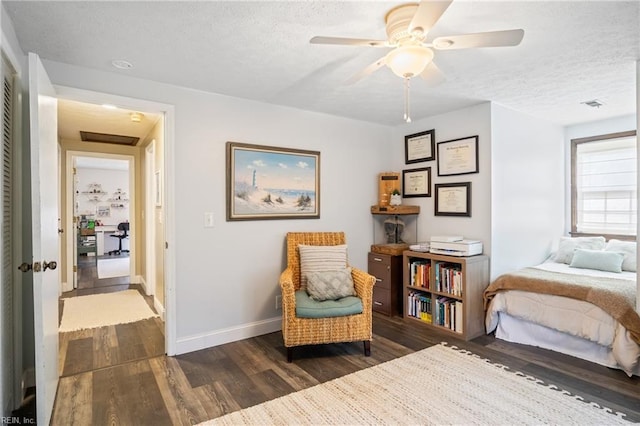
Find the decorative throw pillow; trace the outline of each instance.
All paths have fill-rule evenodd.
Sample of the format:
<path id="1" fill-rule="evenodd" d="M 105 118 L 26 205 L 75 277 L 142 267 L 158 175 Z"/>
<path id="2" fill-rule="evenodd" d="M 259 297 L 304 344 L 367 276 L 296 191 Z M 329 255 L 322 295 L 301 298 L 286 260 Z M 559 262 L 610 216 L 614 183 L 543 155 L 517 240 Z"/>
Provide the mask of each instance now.
<path id="1" fill-rule="evenodd" d="M 301 287 L 305 287 L 307 283 L 307 274 L 311 272 L 333 271 L 343 269 L 347 267 L 347 245 L 322 246 L 302 245 L 298 245 L 300 257 L 300 265 Z"/>
<path id="2" fill-rule="evenodd" d="M 610 239 L 605 248 L 605 251 L 611 251 L 621 253 L 623 253 L 625 256 L 622 266 L 622 271 L 637 272 L 637 245 L 635 241 L 623 241 L 614 239 Z"/>
<path id="3" fill-rule="evenodd" d="M 576 249 L 602 250 L 605 247 L 606 241 L 604 237 L 561 237 L 558 249 L 553 260 L 558 263 L 570 264 Z"/>
<path id="4" fill-rule="evenodd" d="M 340 299 L 344 297 L 356 295 L 351 273 L 351 267 L 339 270 L 319 272 L 311 272 L 307 274 L 307 284 L 306 288 L 307 292 L 311 298 L 317 301 L 334 300 Z"/>
<path id="5" fill-rule="evenodd" d="M 622 273 L 622 265 L 624 258 L 624 254 L 610 251 L 580 249 L 576 249 L 571 262 L 570 267 L 588 269 L 594 269 L 603 271 Z"/>

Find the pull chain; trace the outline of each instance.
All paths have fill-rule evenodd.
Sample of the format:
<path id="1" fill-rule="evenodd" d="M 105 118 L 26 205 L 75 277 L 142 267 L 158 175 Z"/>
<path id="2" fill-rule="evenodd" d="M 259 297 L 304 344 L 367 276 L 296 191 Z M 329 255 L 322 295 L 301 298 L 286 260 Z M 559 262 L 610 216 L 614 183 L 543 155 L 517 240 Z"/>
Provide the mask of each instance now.
<path id="1" fill-rule="evenodd" d="M 410 86 L 410 77 L 406 76 L 405 75 L 404 82 L 404 120 L 408 123 L 412 122 L 411 121 L 410 114 L 410 94 L 409 96 L 410 90 L 409 92 Z"/>

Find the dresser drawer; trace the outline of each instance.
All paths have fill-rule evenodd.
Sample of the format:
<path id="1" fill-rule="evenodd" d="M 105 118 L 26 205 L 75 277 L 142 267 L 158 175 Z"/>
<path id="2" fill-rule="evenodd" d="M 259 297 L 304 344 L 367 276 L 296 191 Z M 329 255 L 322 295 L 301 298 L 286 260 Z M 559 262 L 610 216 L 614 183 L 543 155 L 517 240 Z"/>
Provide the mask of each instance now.
<path id="1" fill-rule="evenodd" d="M 369 253 L 368 256 L 368 261 L 369 265 L 376 264 L 380 264 L 388 266 L 392 265 L 391 264 L 391 256 L 389 255 L 374 253 Z"/>
<path id="2" fill-rule="evenodd" d="M 391 281 L 391 268 L 390 261 L 387 256 L 381 256 L 374 254 L 370 253 L 369 256 L 368 269 L 368 273 L 376 277 L 376 281 L 375 288 L 383 288 L 390 289 L 392 284 Z"/>
<path id="3" fill-rule="evenodd" d="M 374 276 L 376 280 L 375 288 L 382 288 L 391 289 L 391 272 L 389 266 L 374 264 L 373 266 L 370 263 L 368 273 Z"/>
<path id="4" fill-rule="evenodd" d="M 377 312 L 382 313 L 386 315 L 392 315 L 391 293 L 389 289 L 382 288 L 378 288 L 375 285 L 373 292 L 373 304 L 372 309 Z"/>

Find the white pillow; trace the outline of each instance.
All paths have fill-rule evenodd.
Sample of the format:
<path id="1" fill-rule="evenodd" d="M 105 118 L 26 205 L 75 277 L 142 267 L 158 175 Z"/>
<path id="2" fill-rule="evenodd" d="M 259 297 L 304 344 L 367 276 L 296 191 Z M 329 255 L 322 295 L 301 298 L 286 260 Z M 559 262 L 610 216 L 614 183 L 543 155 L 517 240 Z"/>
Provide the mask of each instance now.
<path id="1" fill-rule="evenodd" d="M 625 255 L 624 260 L 622 264 L 622 271 L 637 272 L 637 245 L 635 241 L 623 241 L 614 239 L 610 239 L 605 248 L 606 251 L 611 251 L 621 253 Z"/>
<path id="2" fill-rule="evenodd" d="M 347 245 L 319 246 L 305 245 L 299 244 L 301 284 L 301 288 L 305 288 L 307 283 L 307 274 L 311 272 L 320 272 L 341 270 L 347 268 Z"/>
<path id="3" fill-rule="evenodd" d="M 558 249 L 554 257 L 554 262 L 561 263 L 570 264 L 576 249 L 602 250 L 605 248 L 606 242 L 605 238 L 601 236 L 596 237 L 561 237 Z"/>
<path id="4" fill-rule="evenodd" d="M 622 272 L 622 265 L 624 258 L 624 253 L 600 250 L 576 249 L 573 256 L 571 263 L 569 266 L 573 268 L 581 268 L 620 273 Z"/>

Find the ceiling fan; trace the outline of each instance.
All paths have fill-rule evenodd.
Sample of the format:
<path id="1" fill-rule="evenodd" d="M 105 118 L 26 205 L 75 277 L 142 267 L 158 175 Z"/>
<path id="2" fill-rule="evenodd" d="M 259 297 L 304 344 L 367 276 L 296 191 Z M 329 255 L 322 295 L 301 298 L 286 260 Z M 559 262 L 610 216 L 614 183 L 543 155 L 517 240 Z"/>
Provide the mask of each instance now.
<path id="1" fill-rule="evenodd" d="M 404 79 L 405 101 L 405 113 L 404 118 L 407 122 L 411 121 L 409 111 L 409 82 L 412 77 L 419 76 L 431 86 L 439 84 L 445 80 L 444 75 L 433 61 L 434 50 L 448 50 L 489 47 L 517 46 L 524 36 L 524 30 L 518 29 L 467 34 L 439 37 L 427 42 L 428 33 L 454 0 L 421 0 L 420 2 L 400 5 L 388 11 L 385 17 L 387 40 L 364 39 L 316 36 L 311 39 L 309 43 L 316 44 L 349 45 L 382 48 L 393 48 L 387 54 L 347 80 L 346 84 L 352 84 L 371 74 L 386 65 L 397 75 Z"/>

